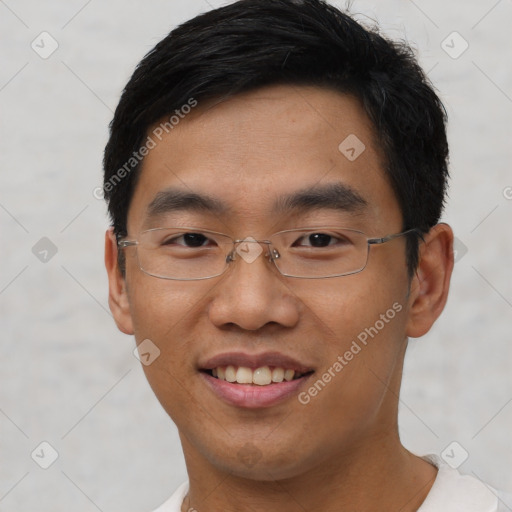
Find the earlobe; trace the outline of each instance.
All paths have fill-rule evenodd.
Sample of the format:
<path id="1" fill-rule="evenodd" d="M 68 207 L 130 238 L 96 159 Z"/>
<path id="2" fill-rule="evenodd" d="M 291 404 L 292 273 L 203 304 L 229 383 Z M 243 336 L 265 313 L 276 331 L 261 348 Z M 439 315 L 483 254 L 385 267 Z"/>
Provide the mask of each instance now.
<path id="1" fill-rule="evenodd" d="M 109 306 L 119 330 L 126 334 L 130 335 L 134 333 L 129 302 L 126 289 L 126 281 L 120 270 L 118 263 L 118 250 L 116 238 L 111 227 L 105 234 L 105 266 L 107 271 L 109 284 Z"/>
<path id="2" fill-rule="evenodd" d="M 447 300 L 451 276 L 454 264 L 453 253 L 453 233 L 449 225 L 442 223 L 433 227 L 424 237 L 424 241 L 420 242 L 419 253 L 419 262 L 415 275 L 412 279 L 409 300 L 409 315 L 406 334 L 411 337 L 420 337 L 427 333 L 444 308 Z"/>

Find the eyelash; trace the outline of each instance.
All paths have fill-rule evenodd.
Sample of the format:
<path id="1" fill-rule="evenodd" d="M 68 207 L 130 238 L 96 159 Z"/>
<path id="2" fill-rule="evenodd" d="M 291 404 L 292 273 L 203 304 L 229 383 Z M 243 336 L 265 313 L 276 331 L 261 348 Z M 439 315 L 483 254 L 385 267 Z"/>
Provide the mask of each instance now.
<path id="1" fill-rule="evenodd" d="M 298 237 L 291 245 L 293 247 L 316 247 L 311 243 L 311 239 L 309 245 L 297 244 L 302 240 L 308 240 L 310 236 L 317 235 L 322 235 L 330 237 L 329 243 L 326 247 L 337 245 L 331 242 L 337 241 L 337 243 L 348 243 L 349 241 L 344 237 L 338 237 L 333 234 L 319 231 L 320 232 L 310 232 Z M 206 247 L 205 245 L 201 245 L 194 247 L 187 246 L 185 242 L 184 237 L 188 235 L 198 235 L 204 237 L 205 241 L 212 240 L 206 235 L 200 232 L 187 232 L 177 236 L 162 241 L 161 245 L 165 246 L 166 245 L 176 244 L 184 247 L 193 248 Z M 184 243 L 178 243 L 176 242 L 182 238 Z"/>

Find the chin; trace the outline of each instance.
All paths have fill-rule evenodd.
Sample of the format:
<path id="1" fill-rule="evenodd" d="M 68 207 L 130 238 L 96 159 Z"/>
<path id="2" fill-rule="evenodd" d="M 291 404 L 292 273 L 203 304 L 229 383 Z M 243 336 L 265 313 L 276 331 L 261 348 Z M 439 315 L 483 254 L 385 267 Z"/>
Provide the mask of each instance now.
<path id="1" fill-rule="evenodd" d="M 264 442 L 240 441 L 236 443 L 231 439 L 229 445 L 219 449 L 222 443 L 216 444 L 215 448 L 203 454 L 217 470 L 245 479 L 264 482 L 283 480 L 295 477 L 305 472 L 310 465 L 312 457 L 308 457 L 304 452 L 297 453 L 297 443 L 273 445 Z"/>

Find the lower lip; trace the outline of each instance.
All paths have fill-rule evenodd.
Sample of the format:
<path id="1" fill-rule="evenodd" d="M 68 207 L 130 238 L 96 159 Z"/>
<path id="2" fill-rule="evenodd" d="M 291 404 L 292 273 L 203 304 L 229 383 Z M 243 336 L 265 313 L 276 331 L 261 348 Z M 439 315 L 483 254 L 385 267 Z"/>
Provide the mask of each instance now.
<path id="1" fill-rule="evenodd" d="M 273 406 L 293 396 L 298 394 L 298 389 L 304 384 L 311 374 L 306 375 L 295 380 L 269 384 L 264 386 L 245 384 L 238 384 L 218 379 L 204 372 L 199 372 L 216 395 L 228 403 L 235 406 L 247 408 L 263 408 Z"/>

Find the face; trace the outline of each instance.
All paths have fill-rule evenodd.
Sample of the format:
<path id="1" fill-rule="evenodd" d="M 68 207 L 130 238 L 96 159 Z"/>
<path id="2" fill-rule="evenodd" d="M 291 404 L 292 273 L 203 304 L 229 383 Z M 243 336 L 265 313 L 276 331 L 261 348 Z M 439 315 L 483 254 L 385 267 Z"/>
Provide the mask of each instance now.
<path id="1" fill-rule="evenodd" d="M 197 281 L 162 280 L 140 271 L 135 247 L 126 248 L 126 274 L 119 278 L 123 306 L 113 311 L 122 331 L 135 334 L 137 344 L 149 338 L 161 354 L 143 369 L 154 392 L 179 429 L 187 459 L 199 460 L 217 469 L 261 480 L 292 477 L 315 467 L 334 463 L 335 455 L 373 446 L 396 430 L 396 405 L 406 340 L 409 305 L 409 284 L 405 256 L 405 238 L 371 247 L 367 267 L 359 274 L 323 279 L 301 279 L 282 276 L 264 253 L 250 263 L 238 256 L 221 276 Z M 402 219 L 397 200 L 387 179 L 370 122 L 355 99 L 332 91 L 310 87 L 273 86 L 229 99 L 218 104 L 200 105 L 154 147 L 145 159 L 128 214 L 128 239 L 136 239 L 143 230 L 162 227 L 190 226 L 228 234 L 234 239 L 268 240 L 275 232 L 298 228 L 337 226 L 361 231 L 372 238 L 402 231 Z M 293 380 L 265 385 L 230 383 L 218 378 L 227 366 L 255 369 L 267 366 L 279 381 L 280 370 L 294 370 Z M 199 206 L 174 200 L 180 192 L 209 198 Z M 356 152 L 338 147 L 349 135 Z M 256 372 L 264 381 L 269 377 L 266 369 Z M 252 374 L 242 370 L 240 380 Z M 310 202 L 301 200 L 309 192 Z"/>

